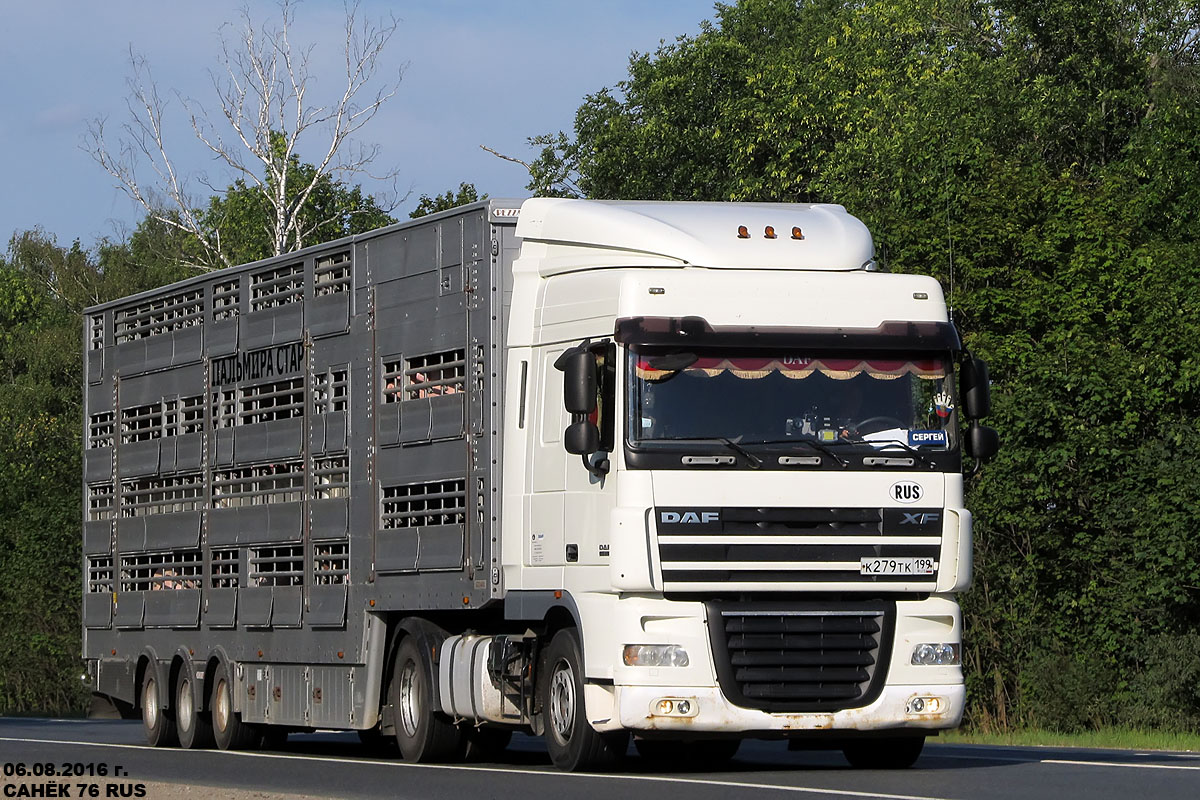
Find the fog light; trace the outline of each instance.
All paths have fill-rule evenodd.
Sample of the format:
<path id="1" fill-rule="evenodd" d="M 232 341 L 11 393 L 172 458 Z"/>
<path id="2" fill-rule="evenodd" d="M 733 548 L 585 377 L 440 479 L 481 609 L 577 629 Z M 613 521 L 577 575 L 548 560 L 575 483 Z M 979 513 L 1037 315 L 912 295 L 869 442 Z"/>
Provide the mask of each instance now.
<path id="1" fill-rule="evenodd" d="M 946 698 L 935 696 L 918 696 L 909 699 L 906 708 L 906 713 L 911 715 L 932 714 L 939 714 L 948 708 L 948 702 Z"/>
<path id="2" fill-rule="evenodd" d="M 912 650 L 911 665 L 931 666 L 936 665 L 943 666 L 960 664 L 960 645 L 956 643 L 923 643 L 918 645 Z"/>
<path id="3" fill-rule="evenodd" d="M 695 717 L 698 713 L 698 705 L 695 698 L 659 698 L 651 703 L 651 715 L 669 717 Z"/>
<path id="4" fill-rule="evenodd" d="M 625 645 L 623 652 L 623 663 L 627 666 L 658 667 L 687 667 L 690 663 L 687 651 L 679 645 Z"/>

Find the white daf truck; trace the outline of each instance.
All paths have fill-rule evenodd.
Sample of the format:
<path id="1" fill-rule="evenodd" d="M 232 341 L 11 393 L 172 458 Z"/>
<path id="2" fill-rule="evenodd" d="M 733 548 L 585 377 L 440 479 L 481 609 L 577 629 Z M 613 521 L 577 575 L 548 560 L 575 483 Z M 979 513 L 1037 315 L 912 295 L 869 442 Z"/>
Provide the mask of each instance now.
<path id="1" fill-rule="evenodd" d="M 957 594 L 971 584 L 971 514 L 963 508 L 963 462 L 994 454 L 997 435 L 977 421 L 989 412 L 986 366 L 965 353 L 934 278 L 878 272 L 871 234 L 839 205 L 531 200 L 480 203 L 259 263 L 233 268 L 88 310 L 85 323 L 84 654 L 95 693 L 143 719 L 151 743 L 248 747 L 292 731 L 339 728 L 395 738 L 405 759 L 441 762 L 501 749 L 515 729 L 544 735 L 553 763 L 566 770 L 594 769 L 620 757 L 632 741 L 645 759 L 729 759 L 744 738 L 787 738 L 797 747 L 841 748 L 855 766 L 909 766 L 928 735 L 957 725 L 965 707 Z"/>

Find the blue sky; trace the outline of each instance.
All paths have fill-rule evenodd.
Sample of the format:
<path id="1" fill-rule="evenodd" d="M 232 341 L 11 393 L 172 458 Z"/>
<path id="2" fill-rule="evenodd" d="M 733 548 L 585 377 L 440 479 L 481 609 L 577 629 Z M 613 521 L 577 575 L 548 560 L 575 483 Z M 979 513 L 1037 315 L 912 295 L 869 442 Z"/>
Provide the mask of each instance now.
<path id="1" fill-rule="evenodd" d="M 701 20 L 714 18 L 713 0 L 596 0 L 587 3 L 540 0 L 386 2 L 363 0 L 360 12 L 373 19 L 390 11 L 401 23 L 385 56 L 392 71 L 406 64 L 400 90 L 359 137 L 382 147 L 377 166 L 399 169 L 399 188 L 413 193 L 395 212 L 403 219 L 422 193 L 438 194 L 467 180 L 494 197 L 526 195 L 524 169 L 479 150 L 480 143 L 528 161 L 527 136 L 569 129 L 584 95 L 626 78 L 629 53 L 653 51 L 661 41 L 697 33 Z M 39 226 L 65 244 L 77 238 L 89 247 L 102 237 L 120 238 L 134 227 L 143 214 L 81 146 L 90 120 L 105 117 L 111 134 L 125 121 L 130 48 L 147 58 L 162 96 L 179 93 L 217 111 L 209 73 L 218 69 L 219 29 L 224 22 L 236 23 L 245 4 L 256 21 L 277 16 L 277 4 L 268 0 L 211 0 L 185 3 L 160 0 L 38 0 L 0 0 L 0 22 L 7 33 L 0 42 L 0 148 L 4 190 L 0 195 L 0 237 Z M 306 0 L 298 6 L 293 42 L 315 43 L 314 62 L 328 61 L 336 71 L 313 70 L 325 79 L 315 88 L 335 88 L 344 5 L 336 0 Z M 214 185 L 228 185 L 229 178 L 195 142 L 181 104 L 173 99 L 168 108 L 168 145 L 186 174 L 206 173 Z M 367 191 L 379 189 L 364 180 Z"/>

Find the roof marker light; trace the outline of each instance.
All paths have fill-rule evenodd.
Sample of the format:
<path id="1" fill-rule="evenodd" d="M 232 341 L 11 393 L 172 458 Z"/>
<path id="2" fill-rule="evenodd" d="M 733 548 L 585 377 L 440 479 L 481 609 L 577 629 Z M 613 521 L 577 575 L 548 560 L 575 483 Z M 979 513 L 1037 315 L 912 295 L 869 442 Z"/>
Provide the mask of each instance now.
<path id="1" fill-rule="evenodd" d="M 751 238 L 747 227 L 743 225 L 738 227 L 738 238 L 742 239 L 746 239 Z"/>
<path id="2" fill-rule="evenodd" d="M 792 227 L 791 238 L 795 240 L 802 240 L 805 238 L 800 227 Z"/>
<path id="3" fill-rule="evenodd" d="M 775 231 L 773 226 L 766 226 L 764 230 L 764 237 L 768 239 L 773 239 L 777 238 Z"/>

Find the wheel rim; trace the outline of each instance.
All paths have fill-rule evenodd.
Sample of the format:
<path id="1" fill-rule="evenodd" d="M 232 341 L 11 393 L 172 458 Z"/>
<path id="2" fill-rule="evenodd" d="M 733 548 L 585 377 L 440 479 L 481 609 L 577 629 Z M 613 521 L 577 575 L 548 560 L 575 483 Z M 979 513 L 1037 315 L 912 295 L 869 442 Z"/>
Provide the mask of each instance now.
<path id="1" fill-rule="evenodd" d="M 418 722 L 420 715 L 420 701 L 418 694 L 416 664 L 409 660 L 404 666 L 400 675 L 399 692 L 399 713 L 401 724 L 406 735 L 411 738 L 416 735 Z"/>
<path id="2" fill-rule="evenodd" d="M 552 730 L 560 741 L 565 742 L 570 740 L 574 725 L 576 709 L 575 682 L 571 665 L 561 659 L 556 665 L 552 673 L 549 696 L 550 714 Z"/>
<path id="3" fill-rule="evenodd" d="M 149 729 L 154 729 L 158 726 L 160 710 L 159 706 L 156 682 L 152 677 L 145 681 L 143 696 L 143 711 L 145 724 Z"/>
<path id="4" fill-rule="evenodd" d="M 194 712 L 193 699 L 190 681 L 185 678 L 181 678 L 179 691 L 179 695 L 177 699 L 177 725 L 180 730 L 185 732 L 191 729 L 192 716 Z"/>
<path id="5" fill-rule="evenodd" d="M 223 732 L 227 729 L 230 720 L 231 708 L 227 682 L 222 678 L 218 683 L 215 690 L 215 699 L 213 711 L 214 723 L 219 730 Z"/>

